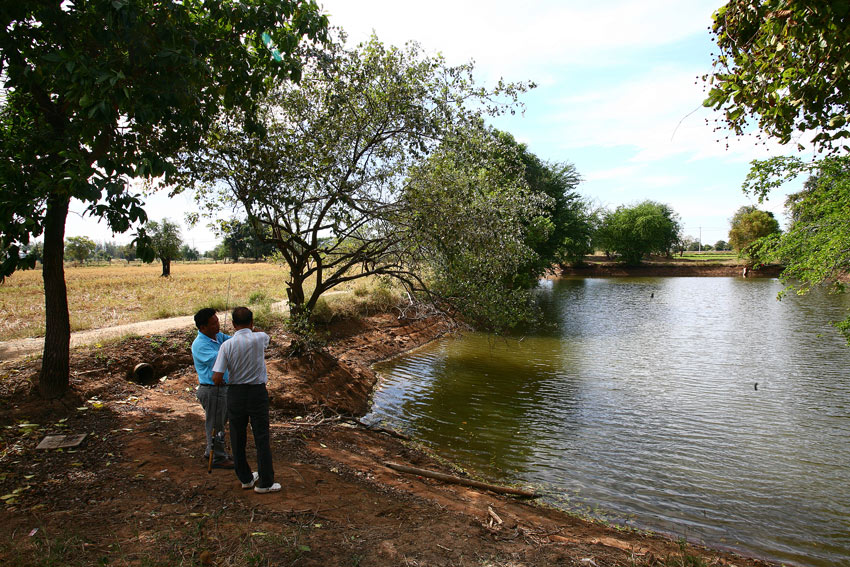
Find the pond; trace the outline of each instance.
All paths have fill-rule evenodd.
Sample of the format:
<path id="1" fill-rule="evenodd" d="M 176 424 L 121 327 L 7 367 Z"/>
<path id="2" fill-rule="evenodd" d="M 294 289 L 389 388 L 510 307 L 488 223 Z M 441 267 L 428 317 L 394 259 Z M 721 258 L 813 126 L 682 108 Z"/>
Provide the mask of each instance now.
<path id="1" fill-rule="evenodd" d="M 710 278 L 577 278 L 542 281 L 540 299 L 550 325 L 546 331 L 511 340 L 475 333 L 440 340 L 377 367 L 382 380 L 367 421 L 383 421 L 410 432 L 442 454 L 494 480 L 537 485 L 551 503 L 606 520 L 787 563 L 818 566 L 850 565 L 850 350 L 828 322 L 844 318 L 850 298 L 821 292 L 775 299 L 782 285 L 774 279 Z"/>

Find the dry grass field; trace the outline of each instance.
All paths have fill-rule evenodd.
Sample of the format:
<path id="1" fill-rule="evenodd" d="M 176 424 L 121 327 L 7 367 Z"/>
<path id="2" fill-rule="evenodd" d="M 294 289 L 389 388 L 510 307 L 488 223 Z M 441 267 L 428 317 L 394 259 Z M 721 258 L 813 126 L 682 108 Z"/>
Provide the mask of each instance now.
<path id="1" fill-rule="evenodd" d="M 202 307 L 212 306 L 218 309 L 248 304 L 264 294 L 262 302 L 285 300 L 287 271 L 283 267 L 266 263 L 213 264 L 199 263 L 173 263 L 171 278 L 161 278 L 161 264 L 121 264 L 102 267 L 74 267 L 66 265 L 65 271 L 72 331 L 106 327 L 127 323 L 192 314 Z M 0 340 L 44 336 L 44 296 L 41 270 L 15 272 L 0 287 L 0 311 L 4 315 L 0 322 Z M 228 281 L 230 288 L 228 301 Z"/>

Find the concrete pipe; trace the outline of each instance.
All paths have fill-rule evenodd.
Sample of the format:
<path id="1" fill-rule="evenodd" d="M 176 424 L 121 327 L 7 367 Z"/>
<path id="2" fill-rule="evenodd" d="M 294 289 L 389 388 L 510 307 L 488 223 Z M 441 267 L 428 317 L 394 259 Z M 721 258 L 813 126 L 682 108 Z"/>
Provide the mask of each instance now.
<path id="1" fill-rule="evenodd" d="M 148 363 L 139 363 L 134 367 L 132 375 L 133 381 L 142 384 L 147 384 L 152 383 L 155 379 L 153 366 Z"/>

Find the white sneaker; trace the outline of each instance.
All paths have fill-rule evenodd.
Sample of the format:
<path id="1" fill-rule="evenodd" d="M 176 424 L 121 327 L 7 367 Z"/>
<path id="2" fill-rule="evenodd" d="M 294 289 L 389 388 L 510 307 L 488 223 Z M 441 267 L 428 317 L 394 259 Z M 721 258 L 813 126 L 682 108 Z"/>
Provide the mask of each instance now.
<path id="1" fill-rule="evenodd" d="M 257 493 L 262 493 L 277 492 L 281 490 L 281 486 L 279 483 L 275 483 L 270 486 L 264 488 L 257 486 L 254 487 L 254 491 Z"/>
<path id="2" fill-rule="evenodd" d="M 249 489 L 254 487 L 259 477 L 259 476 L 258 472 L 253 472 L 253 477 L 251 481 L 247 483 L 241 483 L 242 488 L 245 489 Z"/>

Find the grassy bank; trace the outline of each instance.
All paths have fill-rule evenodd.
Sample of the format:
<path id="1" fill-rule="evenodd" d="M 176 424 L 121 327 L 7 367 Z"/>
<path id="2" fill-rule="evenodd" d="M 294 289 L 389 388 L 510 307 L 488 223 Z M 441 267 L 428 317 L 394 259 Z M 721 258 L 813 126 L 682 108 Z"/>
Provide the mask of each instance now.
<path id="1" fill-rule="evenodd" d="M 209 264 L 205 263 L 173 263 L 171 278 L 161 278 L 160 264 L 131 265 L 123 264 L 114 266 L 82 267 L 66 266 L 65 272 L 72 332 L 129 323 L 192 314 L 202 307 L 210 306 L 220 309 L 248 303 L 261 292 L 266 300 L 280 301 L 286 298 L 286 268 L 266 263 Z M 6 315 L 0 322 L 0 337 L 4 340 L 44 336 L 44 291 L 41 270 L 17 271 L 0 286 L 0 309 Z"/>

